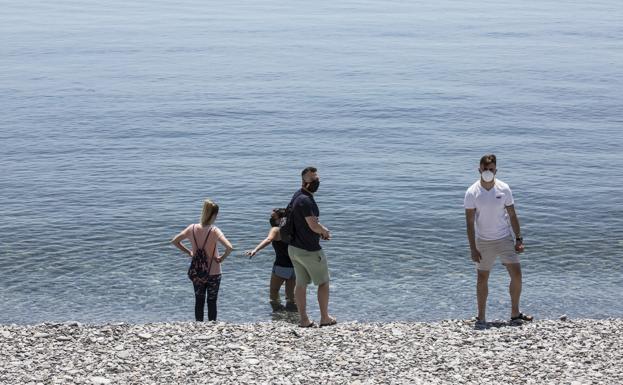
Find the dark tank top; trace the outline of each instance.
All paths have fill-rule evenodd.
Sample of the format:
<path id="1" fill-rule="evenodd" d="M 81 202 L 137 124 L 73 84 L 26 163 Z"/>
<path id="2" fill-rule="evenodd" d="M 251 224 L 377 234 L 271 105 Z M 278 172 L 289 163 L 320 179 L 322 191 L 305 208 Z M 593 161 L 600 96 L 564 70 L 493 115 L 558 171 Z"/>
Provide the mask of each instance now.
<path id="1" fill-rule="evenodd" d="M 276 258 L 274 264 L 278 266 L 285 267 L 293 267 L 293 266 L 288 253 L 288 244 L 284 242 L 280 241 L 272 241 L 272 245 L 274 249 L 276 254 Z"/>

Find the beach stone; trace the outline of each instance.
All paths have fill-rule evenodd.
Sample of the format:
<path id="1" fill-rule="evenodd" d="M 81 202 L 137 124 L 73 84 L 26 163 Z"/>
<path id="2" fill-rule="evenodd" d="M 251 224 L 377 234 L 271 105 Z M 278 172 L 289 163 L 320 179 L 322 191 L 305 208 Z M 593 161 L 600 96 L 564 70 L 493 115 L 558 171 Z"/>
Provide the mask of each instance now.
<path id="1" fill-rule="evenodd" d="M 50 334 L 48 333 L 39 332 L 35 333 L 33 337 L 36 338 L 45 338 L 49 336 Z"/>
<path id="2" fill-rule="evenodd" d="M 623 319 L 563 321 L 557 320 L 536 320 L 521 327 L 509 327 L 507 322 L 483 332 L 473 331 L 473 322 L 444 321 L 428 323 L 343 323 L 332 328 L 307 330 L 296 338 L 290 330 L 296 329 L 296 321 L 249 324 L 204 323 L 184 322 L 141 325 L 89 325 L 70 331 L 66 325 L 4 326 L 12 338 L 0 340 L 0 362 L 4 363 L 0 382 L 13 384 L 40 383 L 93 383 L 92 378 L 103 378 L 102 383 L 118 384 L 205 383 L 206 366 L 218 379 L 218 384 L 373 384 L 507 384 L 524 382 L 528 384 L 573 383 L 623 384 L 623 374 L 619 368 L 623 358 Z M 71 339 L 61 344 L 47 344 L 45 339 L 33 344 L 32 336 L 43 332 L 53 341 L 65 336 Z M 137 334 L 151 335 L 148 343 Z M 97 344 L 88 343 L 90 337 L 100 340 Z M 213 336 L 209 341 L 198 339 L 203 336 Z"/>
<path id="3" fill-rule="evenodd" d="M 392 335 L 397 336 L 402 336 L 404 333 L 403 334 L 402 330 L 395 328 L 393 328 L 392 331 Z"/>
<path id="4" fill-rule="evenodd" d="M 148 340 L 152 338 L 152 334 L 148 333 L 140 333 L 139 332 L 138 337 L 144 340 Z"/>
<path id="5" fill-rule="evenodd" d="M 106 385 L 111 384 L 112 381 L 111 380 L 104 377 L 95 376 L 90 378 L 91 383 L 95 385 Z"/>
<path id="6" fill-rule="evenodd" d="M 8 331 L 5 330 L 1 332 L 0 335 L 2 335 L 3 338 L 9 338 L 11 335 L 12 334 Z"/>
<path id="7" fill-rule="evenodd" d="M 209 340 L 213 338 L 212 336 L 201 335 L 196 338 L 197 340 L 202 341 Z"/>

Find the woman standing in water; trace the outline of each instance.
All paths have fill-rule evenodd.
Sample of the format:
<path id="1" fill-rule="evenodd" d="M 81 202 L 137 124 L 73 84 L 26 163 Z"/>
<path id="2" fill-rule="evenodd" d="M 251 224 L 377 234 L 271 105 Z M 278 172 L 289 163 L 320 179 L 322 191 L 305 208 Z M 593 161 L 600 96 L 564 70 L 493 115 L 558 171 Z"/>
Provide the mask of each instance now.
<path id="1" fill-rule="evenodd" d="M 233 247 L 219 228 L 214 226 L 220 206 L 208 199 L 204 201 L 200 223 L 192 224 L 185 229 L 172 239 L 171 243 L 185 253 L 192 257 L 191 264 L 187 274 L 193 283 L 195 295 L 195 321 L 204 321 L 204 305 L 207 299 L 209 321 L 216 321 L 217 315 L 217 301 L 221 278 L 221 263 L 233 251 Z M 217 242 L 222 244 L 225 248 L 224 254 L 220 257 L 218 249 Z M 185 239 L 190 240 L 192 251 L 181 242 Z"/>
<path id="2" fill-rule="evenodd" d="M 270 282 L 270 303 L 274 312 L 286 310 L 289 311 L 297 311 L 297 308 L 294 297 L 295 277 L 294 269 L 288 253 L 288 244 L 282 241 L 279 232 L 279 225 L 281 220 L 286 214 L 286 210 L 282 208 L 280 209 L 274 209 L 271 215 L 270 220 L 271 228 L 266 238 L 261 242 L 252 250 L 247 251 L 245 254 L 251 258 L 268 245 L 272 243 L 276 256 L 273 266 Z M 280 289 L 285 281 L 286 303 L 285 307 L 282 305 L 280 297 Z"/>

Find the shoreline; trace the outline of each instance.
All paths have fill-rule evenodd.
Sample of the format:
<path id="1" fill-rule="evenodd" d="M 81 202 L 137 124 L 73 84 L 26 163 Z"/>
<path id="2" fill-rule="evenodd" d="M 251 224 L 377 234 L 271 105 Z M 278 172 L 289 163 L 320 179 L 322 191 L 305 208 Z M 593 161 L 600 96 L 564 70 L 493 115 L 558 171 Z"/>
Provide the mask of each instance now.
<path id="1" fill-rule="evenodd" d="M 473 321 L 447 320 L 436 322 L 341 323 L 333 327 L 306 329 L 281 321 L 243 324 L 182 322 L 137 324 L 117 323 L 90 325 L 73 322 L 30 325 L 0 325 L 0 383 L 13 384 L 159 384 L 163 383 L 266 384 L 516 384 L 566 383 L 570 384 L 623 383 L 623 374 L 619 367 L 623 361 L 623 319 L 573 319 L 569 320 L 538 320 L 518 326 L 510 326 L 504 322 L 491 322 L 487 329 L 476 330 Z"/>

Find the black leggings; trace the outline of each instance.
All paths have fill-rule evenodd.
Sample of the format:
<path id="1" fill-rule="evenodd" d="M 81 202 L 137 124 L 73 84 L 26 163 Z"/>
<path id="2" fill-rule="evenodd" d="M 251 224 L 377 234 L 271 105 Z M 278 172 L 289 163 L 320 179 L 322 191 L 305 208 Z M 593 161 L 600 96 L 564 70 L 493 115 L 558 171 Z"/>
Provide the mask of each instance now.
<path id="1" fill-rule="evenodd" d="M 193 283 L 195 294 L 195 317 L 196 321 L 204 321 L 204 306 L 207 296 L 208 314 L 208 321 L 216 321 L 217 315 L 217 300 L 219 288 L 220 286 L 221 274 L 209 276 L 207 283 L 201 284 Z"/>

